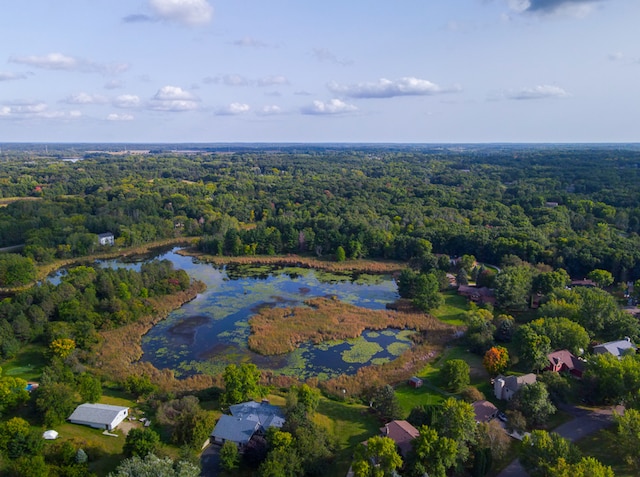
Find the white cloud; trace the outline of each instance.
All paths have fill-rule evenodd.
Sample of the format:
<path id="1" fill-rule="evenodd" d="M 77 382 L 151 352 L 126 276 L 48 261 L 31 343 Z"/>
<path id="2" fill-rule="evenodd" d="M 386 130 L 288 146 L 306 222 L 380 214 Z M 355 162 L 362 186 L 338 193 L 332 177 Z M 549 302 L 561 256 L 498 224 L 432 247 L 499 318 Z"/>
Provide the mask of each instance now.
<path id="1" fill-rule="evenodd" d="M 39 101 L 18 101 L 0 106 L 0 117 L 8 118 L 23 119 L 37 118 L 38 119 L 76 119 L 82 116 L 82 112 L 75 110 L 66 111 L 62 110 L 49 110 L 46 103 Z"/>
<path id="2" fill-rule="evenodd" d="M 108 101 L 106 97 L 99 95 L 94 95 L 83 92 L 80 92 L 69 96 L 62 101 L 68 104 L 81 104 L 85 105 L 90 104 L 103 104 Z"/>
<path id="3" fill-rule="evenodd" d="M 304 114 L 313 115 L 332 115 L 343 114 L 353 112 L 359 110 L 356 106 L 344 102 L 338 99 L 332 99 L 326 102 L 315 100 L 312 104 L 302 108 L 301 112 Z"/>
<path id="4" fill-rule="evenodd" d="M 389 98 L 399 96 L 421 96 L 432 95 L 451 92 L 461 90 L 458 87 L 454 88 L 445 89 L 429 81 L 413 77 L 406 77 L 393 81 L 383 78 L 374 83 L 370 82 L 347 85 L 342 85 L 335 82 L 330 82 L 327 86 L 331 92 L 353 98 Z"/>
<path id="5" fill-rule="evenodd" d="M 85 59 L 65 55 L 61 53 L 51 53 L 43 56 L 34 55 L 17 57 L 10 57 L 9 61 L 13 63 L 21 64 L 49 70 L 68 71 L 76 71 L 90 73 L 113 74 L 119 74 L 124 72 L 129 68 L 129 64 L 123 63 L 101 64 Z"/>
<path id="6" fill-rule="evenodd" d="M 149 108 L 153 110 L 162 111 L 169 111 L 174 112 L 189 111 L 197 109 L 199 100 L 195 96 L 179 87 L 173 86 L 163 86 L 153 97 L 149 103 Z"/>
<path id="7" fill-rule="evenodd" d="M 223 108 L 219 109 L 216 113 L 218 115 L 237 115 L 244 114 L 250 111 L 251 107 L 247 104 L 243 103 L 234 102 Z"/>
<path id="8" fill-rule="evenodd" d="M 116 97 L 113 101 L 113 106 L 120 108 L 136 108 L 140 106 L 141 102 L 140 98 L 137 95 L 125 94 L 124 95 L 120 95 Z"/>
<path id="9" fill-rule="evenodd" d="M 275 105 L 267 105 L 263 107 L 258 111 L 257 110 L 257 114 L 261 116 L 269 116 L 282 114 L 282 110 L 279 106 Z"/>
<path id="10" fill-rule="evenodd" d="M 134 119 L 134 116 L 129 114 L 124 114 L 112 113 L 108 115 L 106 119 L 110 121 L 130 121 Z"/>
<path id="11" fill-rule="evenodd" d="M 176 22 L 186 26 L 197 26 L 206 24 L 210 22 L 213 16 L 213 7 L 209 4 L 207 0 L 150 0 L 149 4 L 157 16 L 162 19 L 168 21 Z"/>
<path id="12" fill-rule="evenodd" d="M 596 3 L 601 3 L 608 0 L 507 0 L 510 9 L 519 13 L 529 13 L 543 15 L 553 15 L 557 14 L 566 15 L 574 17 L 583 17 L 589 14 L 593 9 Z"/>
<path id="13" fill-rule="evenodd" d="M 285 76 L 281 75 L 277 75 L 273 76 L 269 76 L 261 78 L 257 80 L 257 86 L 266 86 L 285 85 L 290 84 L 288 80 Z"/>
<path id="14" fill-rule="evenodd" d="M 608 55 L 608 59 L 611 61 L 619 61 L 623 59 L 624 57 L 623 53 L 619 52 L 613 52 L 615 53 L 611 53 Z"/>
<path id="15" fill-rule="evenodd" d="M 504 95 L 505 98 L 515 100 L 530 100 L 552 98 L 563 98 L 569 96 L 569 95 L 564 89 L 557 86 L 549 85 L 538 85 L 538 86 L 516 90 L 507 91 Z"/>
<path id="16" fill-rule="evenodd" d="M 329 50 L 325 48 L 314 48 L 311 55 L 319 61 L 324 62 L 328 62 L 338 64 L 344 66 L 348 66 L 353 64 L 353 61 L 347 59 L 339 58 L 333 53 Z"/>
<path id="17" fill-rule="evenodd" d="M 114 89 L 118 89 L 123 87 L 123 82 L 119 80 L 114 79 L 107 82 L 104 86 L 105 89 L 110 89 L 108 90 Z"/>
<path id="18" fill-rule="evenodd" d="M 18 73 L 4 72 L 0 72 L 0 81 L 9 81 L 13 80 L 26 79 L 27 75 L 26 74 Z"/>
<path id="19" fill-rule="evenodd" d="M 259 40 L 249 37 L 245 37 L 238 40 L 233 41 L 232 43 L 234 46 L 245 47 L 260 48 L 267 47 L 267 44 Z"/>

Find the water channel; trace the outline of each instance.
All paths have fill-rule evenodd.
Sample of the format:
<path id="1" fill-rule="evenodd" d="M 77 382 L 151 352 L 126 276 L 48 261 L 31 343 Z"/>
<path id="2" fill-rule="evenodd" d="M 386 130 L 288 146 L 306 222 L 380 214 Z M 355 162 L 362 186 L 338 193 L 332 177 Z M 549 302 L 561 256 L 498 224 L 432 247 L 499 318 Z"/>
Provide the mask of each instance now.
<path id="1" fill-rule="evenodd" d="M 391 361 L 411 346 L 410 330 L 367 331 L 357 339 L 326 342 L 319 345 L 305 344 L 295 351 L 285 355 L 265 357 L 252 352 L 246 347 L 249 330 L 248 319 L 262 306 L 288 307 L 304 306 L 304 301 L 312 297 L 335 296 L 344 302 L 374 310 L 381 309 L 398 298 L 397 286 L 390 276 L 371 275 L 349 276 L 302 268 L 240 267 L 219 268 L 176 253 L 177 248 L 163 253 L 153 258 L 170 260 L 176 268 L 184 269 L 191 277 L 203 281 L 208 288 L 193 300 L 175 311 L 149 331 L 142 341 L 144 353 L 143 359 L 157 367 L 173 369 L 177 377 L 201 373 L 207 374 L 220 373 L 229 363 L 253 362 L 263 369 L 270 369 L 279 374 L 307 377 L 316 376 L 322 379 L 342 374 L 353 374 L 362 366 Z M 133 263 L 119 259 L 97 262 L 98 266 L 140 269 L 141 262 Z"/>

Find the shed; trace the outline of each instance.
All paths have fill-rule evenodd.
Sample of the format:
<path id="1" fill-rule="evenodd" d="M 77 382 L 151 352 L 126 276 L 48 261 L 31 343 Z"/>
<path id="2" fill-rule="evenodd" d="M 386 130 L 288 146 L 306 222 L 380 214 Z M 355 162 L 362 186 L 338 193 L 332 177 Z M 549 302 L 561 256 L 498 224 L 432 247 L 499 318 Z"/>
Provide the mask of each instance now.
<path id="1" fill-rule="evenodd" d="M 85 425 L 95 428 L 111 430 L 115 429 L 128 415 L 129 408 L 125 407 L 103 404 L 94 404 L 86 403 L 78 406 L 72 414 L 67 420 L 71 423 Z"/>
<path id="2" fill-rule="evenodd" d="M 423 380 L 416 376 L 412 376 L 408 381 L 409 386 L 413 387 L 414 388 L 418 388 L 422 386 L 423 384 Z"/>

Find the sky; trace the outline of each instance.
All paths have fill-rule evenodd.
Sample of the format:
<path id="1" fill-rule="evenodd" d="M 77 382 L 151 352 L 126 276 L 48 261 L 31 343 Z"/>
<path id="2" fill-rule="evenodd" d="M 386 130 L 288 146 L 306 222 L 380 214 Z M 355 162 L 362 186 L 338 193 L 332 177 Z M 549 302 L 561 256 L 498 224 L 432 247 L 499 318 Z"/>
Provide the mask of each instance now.
<path id="1" fill-rule="evenodd" d="M 2 2 L 0 9 L 0 142 L 350 142 L 383 143 L 600 142 L 640 142 L 640 1 L 634 0 L 23 0 Z"/>

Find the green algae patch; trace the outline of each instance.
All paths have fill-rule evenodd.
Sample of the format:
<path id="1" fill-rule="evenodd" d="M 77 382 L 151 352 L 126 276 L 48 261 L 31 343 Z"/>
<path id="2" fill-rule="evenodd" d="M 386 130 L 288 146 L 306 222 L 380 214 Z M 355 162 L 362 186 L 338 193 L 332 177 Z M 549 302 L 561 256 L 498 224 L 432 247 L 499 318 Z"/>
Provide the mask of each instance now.
<path id="1" fill-rule="evenodd" d="M 367 341 L 362 338 L 356 340 L 350 341 L 351 347 L 341 353 L 343 361 L 349 363 L 356 363 L 363 364 L 369 362 L 375 355 L 384 350 L 378 343 Z"/>

